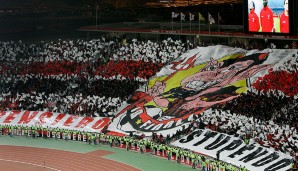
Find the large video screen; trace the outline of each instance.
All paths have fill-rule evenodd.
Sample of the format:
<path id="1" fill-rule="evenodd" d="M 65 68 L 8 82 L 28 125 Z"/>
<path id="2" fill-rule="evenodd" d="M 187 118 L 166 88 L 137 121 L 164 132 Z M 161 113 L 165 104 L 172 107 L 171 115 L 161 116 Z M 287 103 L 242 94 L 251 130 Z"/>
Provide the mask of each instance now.
<path id="1" fill-rule="evenodd" d="M 286 34 L 290 33 L 290 10 L 289 0 L 246 0 L 248 9 L 246 10 L 248 11 L 247 16 L 248 22 L 247 24 L 248 28 L 248 32 L 272 33 L 282 33 Z"/>

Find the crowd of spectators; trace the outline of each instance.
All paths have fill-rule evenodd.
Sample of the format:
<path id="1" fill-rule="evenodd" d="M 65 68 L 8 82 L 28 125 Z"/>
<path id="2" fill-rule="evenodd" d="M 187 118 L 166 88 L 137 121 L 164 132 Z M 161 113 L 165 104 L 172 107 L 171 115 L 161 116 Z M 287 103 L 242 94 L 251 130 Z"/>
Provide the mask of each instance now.
<path id="1" fill-rule="evenodd" d="M 115 111 L 124 103 L 133 92 L 143 84 L 166 64 L 186 52 L 189 48 L 193 48 L 191 43 L 184 43 L 170 39 L 165 40 L 161 42 L 141 41 L 133 40 L 128 43 L 123 43 L 118 39 L 111 39 L 104 38 L 87 41 L 81 40 L 74 41 L 72 40 L 59 40 L 55 42 L 41 42 L 33 44 L 27 44 L 22 42 L 4 41 L 0 41 L 0 110 L 20 110 L 47 111 L 88 116 L 113 116 Z"/>
<path id="2" fill-rule="evenodd" d="M 194 46 L 189 42 L 185 43 L 168 39 L 161 42 L 141 41 L 134 40 L 124 44 L 118 40 L 108 40 L 103 38 L 89 41 L 78 40 L 74 41 L 41 42 L 34 44 L 28 44 L 21 42 L 0 42 L 0 110 L 18 110 L 47 111 L 88 116 L 113 116 L 120 106 L 128 99 L 130 95 L 165 65 Z M 253 85 L 257 93 L 248 92 L 221 106 L 216 106 L 216 109 L 206 111 L 198 121 L 192 123 L 189 127 L 179 131 L 174 135 L 153 135 L 153 139 L 160 143 L 169 143 L 173 138 L 178 139 L 184 134 L 190 133 L 192 128 L 203 128 L 205 124 L 210 129 L 245 138 L 249 137 L 253 143 L 258 143 L 264 146 L 296 156 L 298 144 L 297 129 L 298 100 L 293 97 L 298 93 L 297 81 L 297 60 L 296 55 L 285 63 L 286 68 L 281 67 L 276 70 L 269 70 L 268 74 L 256 81 Z"/>
<path id="3" fill-rule="evenodd" d="M 201 117 L 196 122 L 194 129 L 198 127 L 203 123 L 206 127 L 215 131 L 226 133 L 244 139 L 242 140 L 249 139 L 251 143 L 259 143 L 260 145 L 280 151 L 293 156 L 297 156 L 298 152 L 298 136 L 297 132 L 298 124 L 297 120 L 298 106 L 298 100 L 284 96 L 269 96 L 262 94 L 257 94 L 250 92 L 246 94 L 242 94 L 238 97 L 224 104 L 219 105 L 204 112 Z"/>
<path id="4" fill-rule="evenodd" d="M 235 39 L 230 46 L 237 47 L 235 48 L 240 48 L 248 50 L 260 49 L 258 50 L 267 49 L 296 49 L 297 47 L 296 43 L 295 41 L 290 43 L 289 42 L 279 41 L 275 41 L 266 39 L 252 40 L 247 41 L 239 40 Z"/>
<path id="5" fill-rule="evenodd" d="M 281 93 L 287 96 L 293 97 L 297 95 L 298 93 L 297 80 L 298 82 L 298 51 L 297 54 L 293 54 L 291 59 L 286 60 L 281 66 L 276 69 L 270 69 L 268 73 L 264 76 L 263 77 L 259 77 L 257 81 L 253 84 L 253 87 L 260 93 L 269 94 L 267 93 L 274 94 L 279 94 Z"/>

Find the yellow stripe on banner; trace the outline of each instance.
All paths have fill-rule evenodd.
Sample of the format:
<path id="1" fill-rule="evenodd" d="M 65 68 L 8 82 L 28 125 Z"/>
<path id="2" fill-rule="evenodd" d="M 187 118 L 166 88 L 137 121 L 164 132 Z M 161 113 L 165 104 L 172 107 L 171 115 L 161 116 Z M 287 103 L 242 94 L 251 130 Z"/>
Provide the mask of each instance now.
<path id="1" fill-rule="evenodd" d="M 240 80 L 231 85 L 235 85 L 234 86 L 239 88 L 236 90 L 237 95 L 238 94 L 245 93 L 247 92 L 247 83 L 245 78 L 244 80 Z"/>

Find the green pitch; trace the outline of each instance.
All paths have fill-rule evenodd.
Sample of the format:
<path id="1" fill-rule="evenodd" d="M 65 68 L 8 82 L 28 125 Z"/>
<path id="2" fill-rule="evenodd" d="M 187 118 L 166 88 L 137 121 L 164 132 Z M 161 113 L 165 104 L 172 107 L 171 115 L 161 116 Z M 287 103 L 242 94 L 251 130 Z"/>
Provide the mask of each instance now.
<path id="1" fill-rule="evenodd" d="M 274 23 L 275 31 L 276 33 L 280 33 L 280 18 L 278 17 L 274 17 Z"/>
<path id="2" fill-rule="evenodd" d="M 34 139 L 22 137 L 16 137 L 10 138 L 9 136 L 5 136 L 1 135 L 0 138 L 0 145 L 5 145 L 24 146 L 42 148 L 54 149 L 74 152 L 81 153 L 85 153 L 97 150 L 104 150 L 113 152 L 115 153 L 104 156 L 104 158 L 115 160 L 119 162 L 125 163 L 140 169 L 143 171 L 191 171 L 195 170 L 188 166 L 181 164 L 179 164 L 175 161 L 169 161 L 164 158 L 156 157 L 149 154 L 143 154 L 136 152 L 131 151 L 127 151 L 124 149 L 116 148 L 112 148 L 106 145 L 94 146 L 96 145 L 90 145 L 86 142 L 69 141 L 48 139 L 44 139 L 40 138 Z"/>

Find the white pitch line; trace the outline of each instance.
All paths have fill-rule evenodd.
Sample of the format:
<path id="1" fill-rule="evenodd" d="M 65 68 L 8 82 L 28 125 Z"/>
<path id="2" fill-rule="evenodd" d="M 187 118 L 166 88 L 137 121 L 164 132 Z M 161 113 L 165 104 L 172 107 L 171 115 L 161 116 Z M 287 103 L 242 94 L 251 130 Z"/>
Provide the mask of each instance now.
<path id="1" fill-rule="evenodd" d="M 36 166 L 45 168 L 56 171 L 61 171 L 61 170 L 53 168 L 46 166 L 36 164 L 32 163 L 18 161 L 12 160 L 0 159 L 0 161 L 2 161 L 11 162 L 24 164 Z"/>

